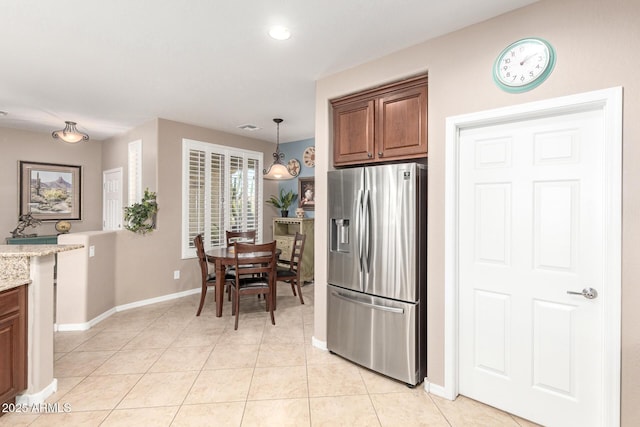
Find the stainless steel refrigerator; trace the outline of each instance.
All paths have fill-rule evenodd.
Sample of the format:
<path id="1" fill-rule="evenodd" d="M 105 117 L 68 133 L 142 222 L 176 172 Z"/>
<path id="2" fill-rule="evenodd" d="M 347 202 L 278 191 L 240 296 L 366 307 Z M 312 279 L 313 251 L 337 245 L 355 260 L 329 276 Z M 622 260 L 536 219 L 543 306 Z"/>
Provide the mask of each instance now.
<path id="1" fill-rule="evenodd" d="M 328 173 L 329 230 L 328 279 L 328 329 L 327 344 L 330 351 L 363 366 L 414 386 L 423 381 L 426 375 L 426 237 L 427 180 L 426 166 L 418 163 L 406 163 L 337 170 Z"/>

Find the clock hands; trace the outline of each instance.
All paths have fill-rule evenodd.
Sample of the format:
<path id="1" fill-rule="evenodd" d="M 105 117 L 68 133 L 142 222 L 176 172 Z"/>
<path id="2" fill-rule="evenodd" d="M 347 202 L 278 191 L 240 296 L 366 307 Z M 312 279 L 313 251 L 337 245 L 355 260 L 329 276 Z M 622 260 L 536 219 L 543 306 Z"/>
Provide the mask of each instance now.
<path id="1" fill-rule="evenodd" d="M 525 63 L 531 58 L 541 53 L 539 52 L 535 52 L 533 53 L 528 55 L 519 63 L 521 66 Z"/>

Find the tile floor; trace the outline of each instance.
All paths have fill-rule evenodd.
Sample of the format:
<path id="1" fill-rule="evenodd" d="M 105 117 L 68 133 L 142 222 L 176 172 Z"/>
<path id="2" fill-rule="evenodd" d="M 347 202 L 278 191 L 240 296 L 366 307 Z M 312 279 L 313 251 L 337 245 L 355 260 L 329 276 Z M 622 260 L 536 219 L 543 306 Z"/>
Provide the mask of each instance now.
<path id="1" fill-rule="evenodd" d="M 55 333 L 55 376 L 58 380 L 58 391 L 48 400 L 60 413 L 26 414 L 10 413 L 0 417 L 0 426 L 268 426 L 412 426 L 532 426 L 529 422 L 463 397 L 452 402 L 426 393 L 421 385 L 412 390 L 402 384 L 350 363 L 310 345 L 313 332 L 313 284 L 302 287 L 306 305 L 300 305 L 287 284 L 280 283 L 275 327 L 271 325 L 263 303 L 252 297 L 242 298 L 239 330 L 234 331 L 230 305 L 226 300 L 223 318 L 216 318 L 213 300 L 207 299 L 201 317 L 195 317 L 199 295 L 192 296 L 117 313 L 87 331 Z"/>

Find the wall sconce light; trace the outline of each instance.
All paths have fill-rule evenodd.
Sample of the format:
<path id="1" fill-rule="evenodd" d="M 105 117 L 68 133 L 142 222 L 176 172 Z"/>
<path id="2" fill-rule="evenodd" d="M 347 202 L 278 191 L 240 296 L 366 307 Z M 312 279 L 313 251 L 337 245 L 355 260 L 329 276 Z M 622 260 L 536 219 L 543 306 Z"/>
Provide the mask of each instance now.
<path id="1" fill-rule="evenodd" d="M 52 132 L 52 137 L 55 139 L 60 139 L 65 142 L 73 144 L 77 143 L 81 141 L 85 141 L 89 140 L 89 135 L 85 133 L 80 132 L 76 127 L 76 123 L 71 121 L 65 121 L 65 129 L 59 130 Z"/>

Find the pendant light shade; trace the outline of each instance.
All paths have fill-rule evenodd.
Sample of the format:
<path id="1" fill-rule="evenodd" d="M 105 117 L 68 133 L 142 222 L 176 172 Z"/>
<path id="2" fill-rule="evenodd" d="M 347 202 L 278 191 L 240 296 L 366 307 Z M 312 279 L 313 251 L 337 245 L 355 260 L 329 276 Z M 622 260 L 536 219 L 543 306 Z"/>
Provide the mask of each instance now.
<path id="1" fill-rule="evenodd" d="M 277 125 L 277 143 L 276 150 L 273 154 L 274 161 L 272 165 L 267 169 L 263 169 L 263 178 L 271 180 L 286 180 L 294 178 L 299 174 L 294 170 L 290 171 L 285 164 L 282 163 L 283 158 L 284 160 L 285 155 L 279 151 L 279 126 L 283 119 L 277 118 L 272 119 Z"/>
<path id="2" fill-rule="evenodd" d="M 55 139 L 60 139 L 65 142 L 73 144 L 77 143 L 81 141 L 85 141 L 89 140 L 89 135 L 85 133 L 80 132 L 76 127 L 76 123 L 71 121 L 65 121 L 65 128 L 61 130 L 54 131 L 51 136 Z"/>

